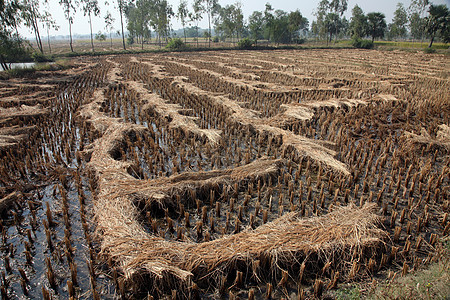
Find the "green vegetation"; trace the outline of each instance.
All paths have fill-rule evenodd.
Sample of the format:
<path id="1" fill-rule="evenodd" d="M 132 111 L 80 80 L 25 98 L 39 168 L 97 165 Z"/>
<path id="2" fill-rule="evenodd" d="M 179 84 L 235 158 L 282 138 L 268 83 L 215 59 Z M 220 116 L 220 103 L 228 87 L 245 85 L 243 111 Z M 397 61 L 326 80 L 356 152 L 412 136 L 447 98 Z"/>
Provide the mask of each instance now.
<path id="1" fill-rule="evenodd" d="M 393 48 L 406 49 L 422 49 L 428 47 L 428 43 L 415 42 L 403 41 L 376 41 L 375 40 L 374 45 L 376 48 L 383 49 L 387 47 Z M 432 49 L 448 49 L 449 45 L 442 43 L 433 43 Z"/>
<path id="2" fill-rule="evenodd" d="M 289 12 L 274 8 L 269 2 L 263 11 L 255 11 L 245 20 L 241 2 L 221 6 L 218 0 L 180 0 L 175 12 L 167 0 L 116 0 L 115 7 L 120 15 L 121 28 L 116 32 L 122 35 L 123 51 L 126 51 L 126 39 L 131 47 L 138 43 L 143 51 L 151 45 L 159 45 L 160 50 L 171 50 L 174 45 L 166 46 L 172 38 L 184 36 L 184 44 L 188 46 L 188 38 L 194 38 L 198 50 L 205 46 L 218 48 L 218 41 L 227 42 L 242 49 L 249 47 L 248 40 L 239 43 L 243 39 L 252 39 L 256 48 L 260 44 L 281 47 L 308 42 L 315 43 L 316 47 L 340 47 L 344 43 L 359 48 L 424 48 L 408 41 L 414 40 L 428 43 L 430 48 L 439 43 L 435 49 L 448 49 L 447 44 L 450 40 L 450 13 L 447 5 L 435 5 L 427 0 L 413 0 L 407 9 L 402 3 L 398 3 L 391 23 L 387 23 L 384 13 L 378 12 L 365 13 L 357 4 L 352 8 L 352 16 L 348 21 L 344 15 L 348 8 L 348 0 L 321 0 L 315 11 L 315 20 L 310 21 L 303 16 L 299 9 Z M 49 30 L 59 28 L 49 11 L 48 3 L 43 0 L 0 0 L 0 63 L 5 69 L 10 62 L 37 60 L 41 61 L 46 59 L 52 51 Z M 66 56 L 77 56 L 88 51 L 94 52 L 94 42 L 104 47 L 103 43 L 109 34 L 111 51 L 113 49 L 113 27 L 114 19 L 109 11 L 102 17 L 106 34 L 101 31 L 94 35 L 92 25 L 93 18 L 99 16 L 100 12 L 98 0 L 59 0 L 69 27 L 69 43 L 71 54 Z M 72 30 L 75 14 L 81 8 L 90 25 L 90 49 L 84 46 L 82 50 L 77 49 L 77 54 L 73 46 Z M 38 50 L 30 50 L 30 44 L 17 35 L 17 29 L 20 25 L 28 28 L 35 35 L 33 45 Z M 171 24 L 174 16 L 182 23 L 182 31 L 174 32 Z M 46 29 L 48 45 L 45 49 L 41 39 L 42 28 Z M 208 28 L 202 30 L 199 26 L 201 20 L 208 20 Z M 125 38 L 124 26 L 129 33 Z M 374 44 L 365 41 L 369 37 Z M 36 51 L 44 55 L 31 54 Z M 224 46 L 228 48 L 230 44 Z"/>
<path id="3" fill-rule="evenodd" d="M 248 38 L 244 38 L 238 42 L 238 48 L 241 49 L 252 49 L 254 47 L 255 41 Z"/>
<path id="4" fill-rule="evenodd" d="M 450 13 L 448 7 L 445 5 L 436 5 L 438 6 L 431 5 L 429 9 L 429 16 L 426 20 L 427 24 L 426 27 L 427 33 L 431 36 L 429 47 L 430 49 L 434 41 L 435 37 L 439 37 L 446 43 L 450 42 Z"/>
<path id="5" fill-rule="evenodd" d="M 364 286 L 360 285 L 343 285 L 335 291 L 331 292 L 334 297 L 338 300 L 377 299 L 396 299 L 400 300 L 417 299 L 447 299 L 450 294 L 450 240 L 448 237 L 442 241 L 441 248 L 438 255 L 437 262 L 431 264 L 427 267 L 411 273 L 403 277 L 398 272 L 394 277 L 368 289 Z"/>
<path id="6" fill-rule="evenodd" d="M 385 37 L 384 36 L 385 32 L 387 26 L 385 20 L 385 15 L 381 13 L 377 12 L 372 12 L 367 15 L 368 22 L 369 28 L 367 34 L 372 37 L 372 42 L 376 39 Z"/>
<path id="7" fill-rule="evenodd" d="M 424 52 L 428 54 L 436 53 L 436 49 L 428 47 L 424 49 Z"/>
<path id="8" fill-rule="evenodd" d="M 372 293 L 367 296 L 370 299 L 447 299 L 450 294 L 450 267 L 448 259 L 442 260 L 432 265 L 428 268 L 407 276 L 397 278 L 391 282 L 383 284 L 376 288 Z"/>
<path id="9" fill-rule="evenodd" d="M 394 17 L 391 24 L 389 24 L 388 29 L 388 35 L 389 39 L 398 38 L 406 38 L 407 34 L 407 32 L 408 16 L 403 4 L 401 3 L 397 3 L 397 8 L 395 12 L 394 13 Z"/>
<path id="10" fill-rule="evenodd" d="M 325 39 L 329 44 L 332 40 L 333 36 L 335 37 L 335 42 L 337 42 L 338 36 L 344 34 L 348 31 L 349 23 L 345 17 L 342 17 L 344 12 L 347 10 L 348 4 L 348 0 L 321 0 L 317 8 L 316 13 L 317 20 L 313 21 L 311 29 L 314 35 L 320 39 Z"/>
<path id="11" fill-rule="evenodd" d="M 335 293 L 336 300 L 357 300 L 361 299 L 361 294 L 360 289 L 356 286 L 353 286 L 349 287 L 345 287 L 337 290 Z"/>
<path id="12" fill-rule="evenodd" d="M 176 39 L 171 39 L 167 45 L 166 46 L 167 49 L 172 50 L 184 50 L 188 47 L 187 46 L 180 38 L 174 38 Z"/>
<path id="13" fill-rule="evenodd" d="M 374 43 L 373 42 L 369 40 L 365 40 L 357 38 L 356 38 L 352 40 L 352 43 L 353 47 L 363 49 L 371 49 L 374 47 Z"/>
<path id="14" fill-rule="evenodd" d="M 56 71 L 69 69 L 73 67 L 73 64 L 69 60 L 65 59 L 60 59 L 55 62 L 50 63 L 46 62 L 36 63 L 33 67 L 16 68 L 0 72 L 0 80 L 5 80 L 13 78 L 19 78 L 23 77 L 32 76 L 37 72 L 48 71 Z"/>

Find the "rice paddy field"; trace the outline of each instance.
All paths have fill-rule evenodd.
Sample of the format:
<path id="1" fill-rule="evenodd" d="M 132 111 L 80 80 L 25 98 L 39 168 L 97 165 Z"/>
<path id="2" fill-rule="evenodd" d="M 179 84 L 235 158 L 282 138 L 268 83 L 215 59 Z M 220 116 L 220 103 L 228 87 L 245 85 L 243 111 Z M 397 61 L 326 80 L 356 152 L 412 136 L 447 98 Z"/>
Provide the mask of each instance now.
<path id="1" fill-rule="evenodd" d="M 128 55 L 76 58 L 70 70 L 37 72 L 27 77 L 0 81 L 0 232 L 0 287 L 2 298 L 85 299 L 238 299 L 298 299 L 333 298 L 333 293 L 340 285 L 349 283 L 372 284 L 407 275 L 432 264 L 442 258 L 446 250 L 442 243 L 450 231 L 449 207 L 450 169 L 450 107 L 449 56 L 435 54 L 352 50 L 298 50 L 202 52 Z"/>

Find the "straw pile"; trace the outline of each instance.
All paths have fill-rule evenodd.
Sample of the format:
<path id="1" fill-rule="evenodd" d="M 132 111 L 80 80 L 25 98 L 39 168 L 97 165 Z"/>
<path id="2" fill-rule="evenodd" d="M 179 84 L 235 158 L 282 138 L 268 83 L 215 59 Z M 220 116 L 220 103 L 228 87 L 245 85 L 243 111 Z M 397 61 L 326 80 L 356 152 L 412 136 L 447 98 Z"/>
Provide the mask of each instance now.
<path id="1" fill-rule="evenodd" d="M 271 124 L 279 126 L 288 123 L 291 119 L 300 120 L 304 120 L 304 121 L 312 119 L 316 110 L 320 108 L 334 108 L 332 109 L 343 108 L 356 107 L 360 105 L 364 105 L 368 103 L 362 100 L 356 99 L 330 99 L 328 100 L 318 101 L 314 101 L 302 103 L 298 103 L 282 104 L 280 107 L 281 113 L 280 113 L 271 119 Z"/>
<path id="2" fill-rule="evenodd" d="M 450 126 L 443 124 L 441 124 L 437 133 L 436 138 L 434 138 L 429 134 L 425 128 L 421 128 L 420 135 L 411 132 L 405 131 L 403 137 L 405 141 L 407 146 L 412 149 L 416 149 L 425 146 L 428 151 L 432 151 L 439 150 L 443 151 L 447 153 L 450 151 Z"/>
<path id="3" fill-rule="evenodd" d="M 0 124 L 3 123 L 7 123 L 11 120 L 17 118 L 27 119 L 44 115 L 49 113 L 48 109 L 43 108 L 39 105 L 33 106 L 21 105 L 20 107 L 2 108 L 0 108 Z"/>
<path id="4" fill-rule="evenodd" d="M 35 126 L 27 126 L 23 127 L 15 126 L 11 126 L 13 127 L 8 127 L 0 128 L 0 151 L 8 149 L 8 148 L 17 146 L 20 142 L 28 138 L 29 137 L 31 132 L 35 131 L 37 127 Z"/>
<path id="5" fill-rule="evenodd" d="M 155 111 L 160 117 L 170 120 L 169 128 L 180 128 L 188 137 L 190 132 L 196 136 L 205 137 L 213 144 L 216 144 L 220 140 L 221 130 L 209 129 L 200 129 L 194 120 L 198 118 L 183 115 L 179 112 L 183 109 L 180 105 L 168 103 L 156 94 L 150 94 L 148 90 L 145 88 L 143 83 L 132 81 L 127 81 L 127 82 L 131 88 L 138 92 L 145 104 L 142 109 L 144 111 L 151 109 Z"/>
<path id="6" fill-rule="evenodd" d="M 261 178 L 265 182 L 270 177 L 274 178 L 278 175 L 283 164 L 283 160 L 275 160 L 267 158 L 261 158 L 247 165 L 231 169 L 205 171 L 191 172 L 187 172 L 166 178 L 161 178 L 145 181 L 140 181 L 131 180 L 127 183 L 122 182 L 118 193 L 122 195 L 133 195 L 134 201 L 144 202 L 149 206 L 156 204 L 160 207 L 176 206 L 175 199 L 177 195 L 187 198 L 191 191 L 195 191 L 196 195 L 204 195 L 207 199 L 211 189 L 220 193 L 224 186 L 231 186 L 236 182 L 240 183 L 250 179 L 256 181 Z"/>
<path id="7" fill-rule="evenodd" d="M 207 280 L 215 281 L 220 276 L 237 269 L 244 270 L 255 270 L 254 262 L 262 263 L 262 270 L 258 270 L 266 275 L 275 274 L 282 268 L 292 270 L 303 262 L 307 262 L 309 257 L 313 257 L 317 267 L 321 262 L 332 261 L 335 268 L 347 272 L 345 261 L 352 259 L 362 259 L 365 251 L 369 248 L 373 250 L 382 245 L 386 233 L 377 227 L 379 219 L 374 213 L 375 205 L 369 205 L 359 208 L 352 205 L 338 208 L 327 215 L 305 219 L 300 219 L 297 213 L 289 213 L 274 221 L 261 226 L 254 230 L 248 230 L 209 242 L 199 243 L 167 241 L 162 238 L 145 234 L 137 223 L 122 220 L 122 226 L 117 226 L 103 233 L 108 247 L 103 248 L 108 255 L 121 265 L 126 279 L 135 284 L 147 274 L 152 279 L 167 283 L 176 278 L 183 281 L 194 280 L 198 285 Z"/>

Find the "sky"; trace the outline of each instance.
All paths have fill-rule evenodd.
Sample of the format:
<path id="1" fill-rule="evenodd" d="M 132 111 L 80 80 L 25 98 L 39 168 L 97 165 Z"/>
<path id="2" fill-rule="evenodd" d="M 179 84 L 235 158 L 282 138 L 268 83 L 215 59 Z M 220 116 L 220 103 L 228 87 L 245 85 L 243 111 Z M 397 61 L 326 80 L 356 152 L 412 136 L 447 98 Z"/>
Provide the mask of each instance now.
<path id="1" fill-rule="evenodd" d="M 289 12 L 299 9 L 303 16 L 309 19 L 310 24 L 315 18 L 314 13 L 320 0 L 295 1 L 289 0 L 264 1 L 256 0 L 242 0 L 241 2 L 245 20 L 254 11 L 264 11 L 266 2 L 269 2 L 275 10 L 280 9 Z M 395 1 L 389 0 L 348 0 L 348 9 L 344 15 L 349 19 L 351 16 L 351 10 L 356 4 L 361 7 L 366 14 L 370 12 L 381 12 L 385 14 L 387 23 L 391 22 L 397 3 L 402 2 L 407 9 L 410 4 L 411 0 L 399 0 Z M 117 6 L 117 0 L 108 0 L 109 5 L 105 5 L 105 0 L 99 0 L 101 13 L 98 17 L 93 17 L 93 30 L 94 34 L 99 31 L 106 32 L 104 21 L 104 17 L 109 10 L 116 20 L 114 26 L 114 32 L 120 29 L 120 17 L 118 11 L 115 7 Z M 48 0 L 49 4 L 49 10 L 59 27 L 59 31 L 50 30 L 50 35 L 61 35 L 65 36 L 69 34 L 68 27 L 68 22 L 65 20 L 62 8 L 59 4 L 59 0 Z M 90 34 L 88 17 L 83 14 L 81 7 L 78 7 L 72 28 L 73 35 L 80 34 Z M 33 37 L 33 34 L 26 28 L 21 28 L 20 33 L 26 37 Z M 172 6 L 176 13 L 180 0 L 167 0 Z M 176 18 L 172 18 L 172 26 L 175 30 L 181 28 L 181 25 Z M 450 7 L 450 0 L 430 0 L 435 4 L 445 4 Z M 219 0 L 219 4 L 223 6 L 230 4 L 236 3 L 236 0 Z M 199 26 L 203 29 L 208 27 L 206 15 Z M 41 32 L 41 36 L 46 36 L 46 29 Z M 194 0 L 188 0 L 190 8 Z M 46 8 L 41 5 L 41 12 Z"/>

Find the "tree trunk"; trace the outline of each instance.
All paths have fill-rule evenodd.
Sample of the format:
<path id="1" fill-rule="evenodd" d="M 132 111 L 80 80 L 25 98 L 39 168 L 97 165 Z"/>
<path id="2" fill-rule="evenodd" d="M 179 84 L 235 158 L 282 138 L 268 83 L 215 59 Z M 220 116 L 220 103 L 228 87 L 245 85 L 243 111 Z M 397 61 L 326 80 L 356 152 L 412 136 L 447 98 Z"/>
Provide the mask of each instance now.
<path id="1" fill-rule="evenodd" d="M 338 31 L 337 21 L 335 24 L 336 29 L 335 30 L 335 45 L 337 43 Z"/>
<path id="2" fill-rule="evenodd" d="M 40 37 L 39 26 L 38 24 L 34 6 L 33 4 L 32 9 L 31 15 L 32 21 L 32 26 L 35 33 L 35 34 L 37 45 L 42 54 L 44 53 L 41 39 Z"/>
<path id="3" fill-rule="evenodd" d="M 43 48 L 42 42 L 41 39 L 39 30 L 37 22 L 37 20 L 34 22 L 36 22 L 34 26 L 35 26 L 35 31 L 37 43 L 38 47 L 42 54 L 44 53 Z"/>
<path id="4" fill-rule="evenodd" d="M 433 34 L 431 37 L 430 43 L 428 47 L 429 48 L 431 48 L 434 40 L 435 35 Z"/>
<path id="5" fill-rule="evenodd" d="M 123 45 L 123 49 L 126 50 L 125 42 L 124 37 L 123 20 L 123 11 L 121 3 L 119 3 L 120 17 L 121 25 L 121 29 Z"/>
<path id="6" fill-rule="evenodd" d="M 111 29 L 109 33 L 110 37 L 110 44 L 111 50 L 113 46 L 112 41 Z"/>
<path id="7" fill-rule="evenodd" d="M 90 28 L 91 44 L 92 48 L 92 52 L 95 52 L 94 48 L 93 37 L 92 26 L 91 13 L 89 13 L 89 18 Z"/>
<path id="8" fill-rule="evenodd" d="M 183 24 L 183 29 L 184 35 L 185 45 L 187 41 L 187 40 L 185 27 Z"/>
<path id="9" fill-rule="evenodd" d="M 198 24 L 197 22 L 196 29 L 196 34 L 197 48 L 199 47 L 199 43 L 198 38 L 199 40 L 198 31 Z"/>
<path id="10" fill-rule="evenodd" d="M 9 68 L 4 59 L 3 54 L 0 53 L 0 65 L 2 66 L 3 70 L 9 70 Z"/>
<path id="11" fill-rule="evenodd" d="M 209 32 L 209 38 L 208 36 L 209 44 L 209 49 L 211 46 L 211 20 L 210 22 L 211 15 L 210 17 L 211 13 L 209 11 L 208 16 Z"/>
<path id="12" fill-rule="evenodd" d="M 51 53 L 51 47 L 49 35 L 49 27 L 47 27 L 47 38 L 49 49 L 49 53 Z"/>
<path id="13" fill-rule="evenodd" d="M 70 42 L 70 46 L 71 52 L 74 52 L 72 42 L 72 24 L 70 16 L 69 19 L 69 32 Z"/>

